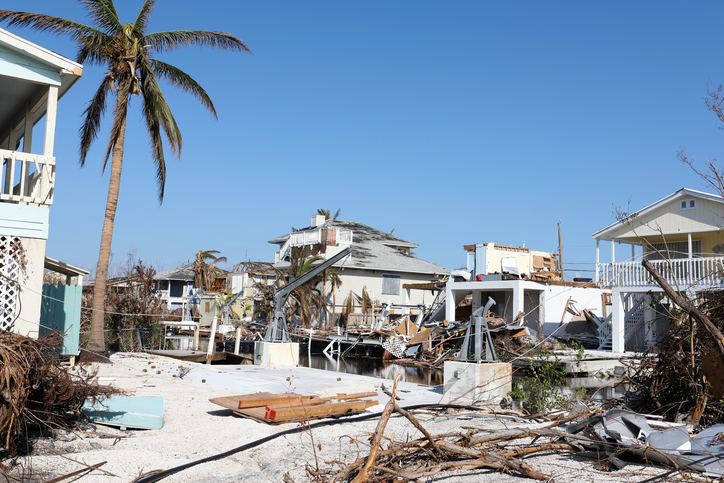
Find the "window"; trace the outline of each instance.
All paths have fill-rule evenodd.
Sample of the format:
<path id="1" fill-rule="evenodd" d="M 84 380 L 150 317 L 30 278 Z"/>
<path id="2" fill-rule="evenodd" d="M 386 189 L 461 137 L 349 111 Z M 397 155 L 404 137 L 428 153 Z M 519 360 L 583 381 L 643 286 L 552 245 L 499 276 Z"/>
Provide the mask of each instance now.
<path id="1" fill-rule="evenodd" d="M 381 293 L 383 294 L 398 295 L 400 292 L 400 276 L 394 275 L 383 275 L 382 282 L 382 289 Z"/>
<path id="2" fill-rule="evenodd" d="M 680 209 L 683 210 L 687 210 L 696 209 L 696 199 L 690 199 L 686 200 L 681 200 L 680 203 Z"/>

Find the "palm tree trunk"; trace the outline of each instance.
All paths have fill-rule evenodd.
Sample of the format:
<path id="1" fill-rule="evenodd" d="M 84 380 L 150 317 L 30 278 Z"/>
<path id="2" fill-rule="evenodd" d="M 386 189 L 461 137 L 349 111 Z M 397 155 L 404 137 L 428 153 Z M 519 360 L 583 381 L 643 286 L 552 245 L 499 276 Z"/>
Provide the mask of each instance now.
<path id="1" fill-rule="evenodd" d="M 90 351 L 97 353 L 105 353 L 104 323 L 105 317 L 105 296 L 115 216 L 118 202 L 122 165 L 123 161 L 126 120 L 125 115 L 120 121 L 119 135 L 113 148 L 110 175 L 110 180 L 100 246 L 99 257 L 96 272 L 95 283 L 93 291 L 93 310 L 91 322 L 91 329 L 88 347 Z M 120 92 L 116 103 L 127 102 L 128 96 Z"/>

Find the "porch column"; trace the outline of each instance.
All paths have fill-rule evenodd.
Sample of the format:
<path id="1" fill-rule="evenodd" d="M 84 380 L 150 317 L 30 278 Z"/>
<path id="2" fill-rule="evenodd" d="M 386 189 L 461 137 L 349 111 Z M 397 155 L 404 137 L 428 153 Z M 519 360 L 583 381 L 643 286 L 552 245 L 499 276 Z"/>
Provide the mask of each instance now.
<path id="1" fill-rule="evenodd" d="M 511 320 L 506 323 L 512 323 L 520 312 L 524 312 L 524 290 L 522 282 L 518 282 L 513 286 L 512 307 Z"/>
<path id="2" fill-rule="evenodd" d="M 445 320 L 450 321 L 455 321 L 455 308 L 456 304 L 452 287 L 453 282 L 451 276 L 447 283 L 445 288 L 446 294 Z"/>
<path id="3" fill-rule="evenodd" d="M 614 288 L 612 292 L 612 318 L 611 322 L 612 338 L 612 352 L 622 353 L 625 352 L 625 318 L 624 301 L 625 293 L 621 291 L 621 289 Z"/>
<path id="4" fill-rule="evenodd" d="M 598 284 L 600 279 L 599 273 L 600 259 L 600 241 L 598 238 L 596 241 L 596 255 L 595 276 L 595 283 Z"/>
<path id="5" fill-rule="evenodd" d="M 615 261 L 615 242 L 612 238 L 611 243 L 611 263 L 613 264 Z"/>
<path id="6" fill-rule="evenodd" d="M 53 156 L 57 109 L 58 93 L 58 86 L 49 86 L 46 116 L 44 152 L 44 156 Z"/>
<path id="7" fill-rule="evenodd" d="M 688 234 L 687 232 L 688 240 L 688 258 L 691 259 L 693 258 L 693 250 L 692 235 L 690 231 Z"/>
<path id="8" fill-rule="evenodd" d="M 634 261 L 635 259 L 635 244 L 633 243 L 631 243 L 631 261 Z"/>

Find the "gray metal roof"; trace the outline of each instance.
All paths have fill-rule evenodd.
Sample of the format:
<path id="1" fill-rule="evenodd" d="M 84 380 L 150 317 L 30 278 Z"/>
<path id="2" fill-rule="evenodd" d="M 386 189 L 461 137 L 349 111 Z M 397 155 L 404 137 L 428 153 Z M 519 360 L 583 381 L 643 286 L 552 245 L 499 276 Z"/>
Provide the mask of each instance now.
<path id="1" fill-rule="evenodd" d="M 449 270 L 411 255 L 405 255 L 397 248 L 418 248 L 416 244 L 360 223 L 338 220 L 327 220 L 324 226 L 353 231 L 353 250 L 350 256 L 335 264 L 334 267 L 355 268 L 369 270 L 380 270 L 398 272 L 435 274 L 448 274 Z M 290 235 L 288 234 L 269 241 L 269 243 L 282 245 Z M 309 227 L 298 231 L 305 231 L 317 229 L 320 227 Z M 289 264 L 282 263 L 274 265 L 279 268 L 283 268 Z"/>
<path id="2" fill-rule="evenodd" d="M 195 277 L 195 274 L 193 270 L 194 263 L 193 262 L 171 269 L 160 272 L 156 274 L 153 278 L 155 280 L 174 280 L 193 281 Z"/>

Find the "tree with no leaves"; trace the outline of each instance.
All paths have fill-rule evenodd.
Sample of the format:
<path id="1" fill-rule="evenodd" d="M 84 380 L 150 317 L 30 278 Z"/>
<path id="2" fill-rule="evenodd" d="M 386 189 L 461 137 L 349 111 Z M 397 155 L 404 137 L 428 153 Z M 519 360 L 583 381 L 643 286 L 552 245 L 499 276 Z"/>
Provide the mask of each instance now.
<path id="1" fill-rule="evenodd" d="M 28 27 L 32 29 L 70 37 L 78 46 L 77 61 L 82 64 L 106 66 L 107 71 L 84 113 L 85 118 L 80 129 L 80 165 L 84 166 L 89 149 L 98 136 L 108 97 L 113 99 L 113 118 L 103 164 L 103 171 L 111 158 L 110 180 L 94 288 L 93 309 L 89 350 L 95 352 L 105 352 L 103 331 L 105 310 L 104 299 L 116 209 L 118 201 L 128 109 L 132 96 L 140 96 L 142 116 L 150 137 L 153 162 L 156 166 L 159 202 L 163 201 L 166 173 L 162 134 L 166 136 L 168 144 L 176 157 L 180 157 L 182 141 L 181 133 L 159 85 L 159 79 L 163 79 L 195 97 L 216 117 L 216 111 L 207 93 L 194 79 L 180 69 L 156 59 L 155 54 L 193 45 L 206 46 L 251 53 L 244 41 L 226 32 L 183 30 L 147 33 L 148 25 L 156 0 L 145 0 L 134 23 L 122 24 L 112 0 L 78 0 L 86 9 L 94 27 L 61 18 L 40 14 L 0 10 L 0 22 L 9 26 Z"/>

